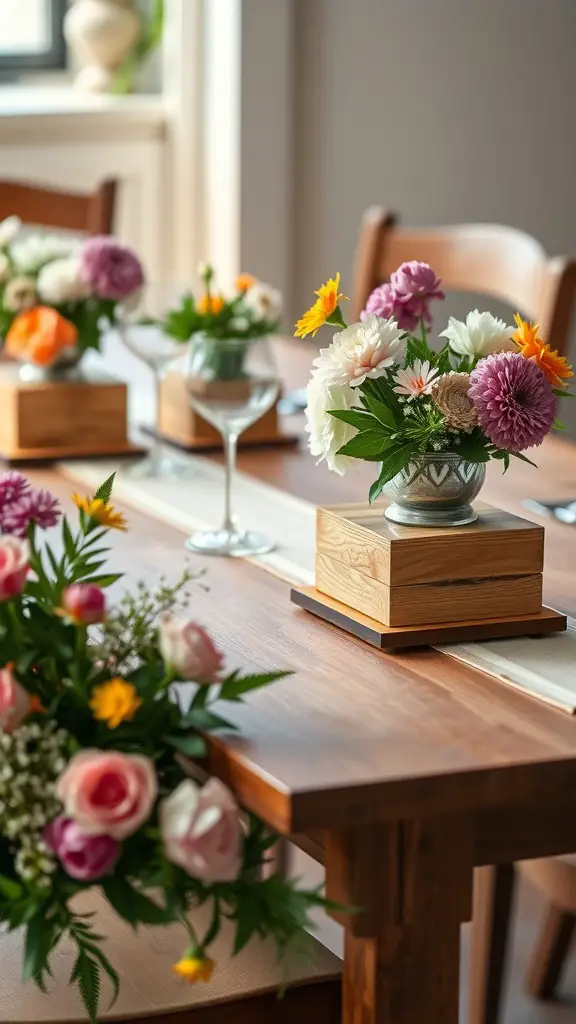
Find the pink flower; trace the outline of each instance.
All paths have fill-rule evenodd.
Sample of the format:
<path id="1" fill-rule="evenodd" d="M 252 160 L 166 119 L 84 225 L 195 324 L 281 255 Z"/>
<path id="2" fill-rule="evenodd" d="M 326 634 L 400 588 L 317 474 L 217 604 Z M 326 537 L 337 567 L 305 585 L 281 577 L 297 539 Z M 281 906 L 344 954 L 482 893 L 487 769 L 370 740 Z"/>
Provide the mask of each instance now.
<path id="1" fill-rule="evenodd" d="M 78 624 L 87 625 L 102 622 L 105 617 L 106 607 L 106 598 L 101 588 L 94 584 L 83 584 L 77 583 L 70 586 L 63 591 L 62 598 L 63 609 L 72 620 Z"/>
<path id="2" fill-rule="evenodd" d="M 30 485 L 27 479 L 21 473 L 14 471 L 8 471 L 0 475 L 0 511 L 6 506 L 19 500 L 29 490 Z"/>
<path id="3" fill-rule="evenodd" d="M 28 570 L 28 547 L 27 543 L 15 536 L 1 536 L 0 541 L 0 601 L 5 601 L 21 593 L 25 587 Z"/>
<path id="4" fill-rule="evenodd" d="M 401 330 L 411 333 L 418 327 L 419 317 L 412 310 L 410 304 L 399 300 L 390 284 L 386 283 L 379 286 L 372 292 L 367 301 L 366 308 L 360 313 L 360 320 L 365 321 L 369 315 L 375 315 L 383 319 L 394 318 Z"/>
<path id="5" fill-rule="evenodd" d="M 432 299 L 444 299 L 445 295 L 440 288 L 440 280 L 429 265 L 423 262 L 414 260 L 403 263 L 390 277 L 390 283 L 398 299 L 405 302 L 415 298 L 421 301 L 428 301 Z"/>
<path id="6" fill-rule="evenodd" d="M 161 801 L 159 808 L 160 827 L 167 858 L 184 869 L 188 875 L 206 882 L 233 881 L 238 877 L 242 866 L 242 835 L 239 809 L 232 794 L 225 785 L 212 777 L 201 790 L 193 780 L 184 780 L 170 796 Z"/>
<path id="7" fill-rule="evenodd" d="M 83 245 L 80 251 L 80 277 L 96 295 L 104 299 L 123 300 L 136 291 L 144 285 L 144 275 L 142 266 L 136 254 L 129 248 L 121 244 L 111 236 L 102 235 L 89 238 Z"/>
<path id="8" fill-rule="evenodd" d="M 56 525 L 60 517 L 59 502 L 49 491 L 42 489 L 40 490 L 30 490 L 17 500 L 1 509 L 0 514 L 0 525 L 3 531 L 21 537 L 26 536 L 30 522 L 35 522 L 42 530 Z"/>
<path id="9" fill-rule="evenodd" d="M 94 749 L 85 749 L 76 754 L 58 780 L 56 788 L 57 794 L 64 806 L 66 816 L 75 820 L 87 835 L 106 835 L 116 839 L 123 839 L 135 832 L 150 816 L 157 794 L 157 782 L 153 764 L 148 757 Z"/>
<path id="10" fill-rule="evenodd" d="M 493 444 L 506 451 L 513 452 L 540 445 L 551 429 L 554 421 L 556 404 L 551 383 L 537 365 L 518 352 L 498 352 L 480 360 L 470 377 L 471 382 L 468 393 L 477 411 L 479 424 Z"/>
<path id="11" fill-rule="evenodd" d="M 159 647 L 166 664 L 176 672 L 182 680 L 207 684 L 216 683 L 224 662 L 224 656 L 216 647 L 204 628 L 191 620 L 177 619 L 166 613 L 161 620 L 159 634 Z"/>
<path id="12" fill-rule="evenodd" d="M 117 840 L 108 835 L 89 835 L 73 820 L 61 815 L 52 821 L 44 831 L 44 840 L 57 856 L 68 875 L 82 881 L 90 881 L 98 879 L 111 872 L 119 856 L 120 846 Z"/>
<path id="13" fill-rule="evenodd" d="M 7 733 L 12 733 L 14 729 L 18 727 L 31 711 L 31 696 L 18 682 L 9 668 L 2 668 L 0 672 L 0 729 Z"/>

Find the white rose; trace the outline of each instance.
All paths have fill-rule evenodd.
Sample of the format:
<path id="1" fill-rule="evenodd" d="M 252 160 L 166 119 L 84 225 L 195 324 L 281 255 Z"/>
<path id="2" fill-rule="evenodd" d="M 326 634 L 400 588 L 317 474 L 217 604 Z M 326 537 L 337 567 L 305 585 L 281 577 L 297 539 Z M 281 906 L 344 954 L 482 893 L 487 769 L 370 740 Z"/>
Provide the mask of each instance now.
<path id="1" fill-rule="evenodd" d="M 37 289 L 41 300 L 49 304 L 58 305 L 64 303 L 80 301 L 90 295 L 90 289 L 80 278 L 80 262 L 77 257 L 72 256 L 54 260 L 44 265 L 40 271 L 37 282 Z"/>
<path id="2" fill-rule="evenodd" d="M 452 350 L 459 355 L 472 358 L 485 356 L 502 351 L 517 351 L 511 336 L 515 328 L 506 325 L 505 321 L 495 317 L 488 311 L 480 313 L 477 309 L 468 313 L 465 323 L 450 316 L 448 326 L 439 336 L 447 339 Z"/>
<path id="3" fill-rule="evenodd" d="M 31 235 L 11 246 L 11 256 L 19 272 L 26 274 L 36 274 L 47 263 L 57 259 L 72 256 L 79 246 L 78 241 L 54 235 Z"/>
<path id="4" fill-rule="evenodd" d="M 18 216 L 10 216 L 1 222 L 0 223 L 0 248 L 3 248 L 11 244 L 19 233 L 23 224 Z"/>
<path id="5" fill-rule="evenodd" d="M 280 291 L 262 282 L 257 281 L 248 288 L 244 294 L 243 299 L 244 306 L 250 310 L 255 319 L 262 319 L 273 322 L 279 318 L 282 310 L 282 299 Z"/>
<path id="6" fill-rule="evenodd" d="M 242 866 L 243 843 L 240 811 L 230 790 L 218 779 L 212 778 L 200 789 L 192 779 L 186 779 L 167 797 L 159 803 L 159 824 L 167 859 L 182 868 L 190 876 L 209 883 L 234 881 L 240 873 Z"/>
<path id="7" fill-rule="evenodd" d="M 10 271 L 10 262 L 6 254 L 0 251 L 0 282 L 4 282 Z"/>

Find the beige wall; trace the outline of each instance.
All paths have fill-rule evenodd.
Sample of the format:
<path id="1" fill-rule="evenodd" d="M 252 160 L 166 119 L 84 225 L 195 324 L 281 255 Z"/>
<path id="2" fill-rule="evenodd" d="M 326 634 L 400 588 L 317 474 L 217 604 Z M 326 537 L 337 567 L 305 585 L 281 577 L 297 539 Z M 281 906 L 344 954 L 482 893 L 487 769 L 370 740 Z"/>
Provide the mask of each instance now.
<path id="1" fill-rule="evenodd" d="M 307 305 L 313 288 L 338 269 L 349 283 L 355 239 L 361 214 L 368 205 L 380 202 L 400 212 L 405 223 L 420 224 L 467 221 L 496 221 L 513 225 L 535 234 L 552 254 L 576 252 L 576 0 L 296 0 L 296 205 L 294 289 L 297 310 Z"/>

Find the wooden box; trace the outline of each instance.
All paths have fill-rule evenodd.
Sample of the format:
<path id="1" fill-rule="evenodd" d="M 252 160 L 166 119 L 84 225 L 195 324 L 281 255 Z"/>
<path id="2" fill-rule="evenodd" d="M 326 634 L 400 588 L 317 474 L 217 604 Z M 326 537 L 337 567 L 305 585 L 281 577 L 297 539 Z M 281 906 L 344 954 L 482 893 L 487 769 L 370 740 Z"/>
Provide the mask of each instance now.
<path id="1" fill-rule="evenodd" d="M 125 384 L 103 374 L 93 375 L 86 379 L 39 382 L 22 382 L 13 363 L 0 367 L 0 457 L 8 461 L 37 460 L 96 455 L 132 454 L 139 450 L 129 442 L 127 434 L 127 389 Z"/>
<path id="2" fill-rule="evenodd" d="M 222 446 L 222 438 L 216 429 L 193 410 L 190 404 L 186 382 L 178 371 L 169 371 L 161 382 L 157 423 L 157 431 L 162 438 L 189 449 L 213 448 Z M 273 407 L 259 420 L 241 434 L 240 445 L 252 445 L 278 443 L 290 443 L 294 440 L 282 434 L 279 428 L 277 409 Z M 234 387 L 240 382 L 231 382 Z"/>
<path id="3" fill-rule="evenodd" d="M 361 504 L 317 510 L 316 590 L 387 626 L 408 626 L 527 615 L 541 611 L 544 531 L 541 527 L 488 505 L 478 505 L 479 520 L 468 526 L 453 528 L 414 528 L 391 523 L 383 517 L 384 505 Z"/>

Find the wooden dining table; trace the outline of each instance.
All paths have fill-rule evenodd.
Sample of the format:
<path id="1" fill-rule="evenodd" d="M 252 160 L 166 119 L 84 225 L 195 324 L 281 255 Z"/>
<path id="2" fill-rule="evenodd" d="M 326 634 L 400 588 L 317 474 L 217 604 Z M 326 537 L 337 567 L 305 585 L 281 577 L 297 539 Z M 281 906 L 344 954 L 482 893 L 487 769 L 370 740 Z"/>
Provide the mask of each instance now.
<path id="1" fill-rule="evenodd" d="M 240 801 L 277 832 L 312 850 L 319 849 L 326 868 L 326 895 L 349 909 L 332 911 L 344 927 L 343 1024 L 458 1024 L 460 926 L 471 917 L 474 868 L 576 851 L 576 720 L 430 648 L 388 655 L 290 605 L 288 584 L 247 561 L 190 556 L 191 567 L 204 569 L 206 590 L 193 586 L 191 610 L 210 630 L 233 668 L 289 668 L 294 674 L 227 711 L 240 733 L 210 738 L 210 768 L 232 788 Z M 320 505 L 364 499 L 372 467 L 367 464 L 343 480 L 316 466 L 303 446 L 241 452 L 241 470 Z M 523 497 L 576 497 L 576 446 L 553 438 L 538 451 L 539 471 L 518 462 L 503 478 L 498 467 L 491 465 L 482 498 L 521 514 Z M 149 517 L 144 510 L 129 509 L 130 532 L 112 536 L 115 565 L 133 580 L 180 573 L 184 557 L 183 532 Z M 546 521 L 545 600 L 553 606 L 576 615 L 576 528 Z M 35 470 L 33 477 L 65 499 L 71 486 L 56 470 Z"/>

